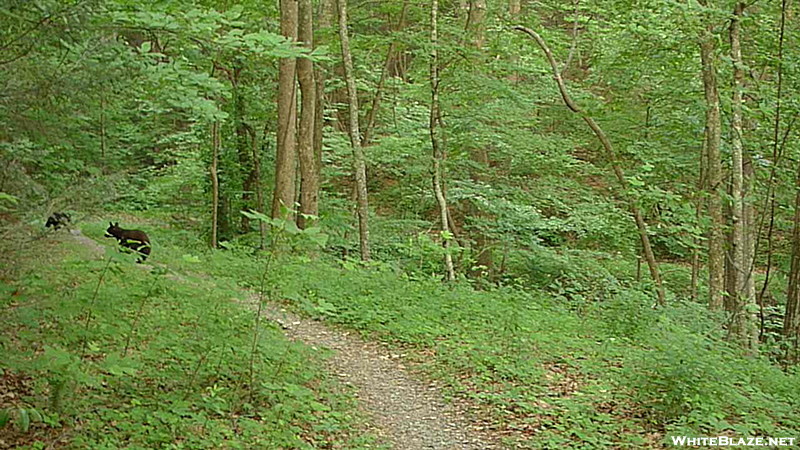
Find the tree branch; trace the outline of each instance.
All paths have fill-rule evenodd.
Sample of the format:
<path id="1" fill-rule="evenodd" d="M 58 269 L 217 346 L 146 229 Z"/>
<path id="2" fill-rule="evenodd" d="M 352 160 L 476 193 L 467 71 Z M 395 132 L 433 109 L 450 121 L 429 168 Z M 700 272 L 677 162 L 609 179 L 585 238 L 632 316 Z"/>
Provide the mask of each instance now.
<path id="1" fill-rule="evenodd" d="M 610 141 L 598 124 L 574 102 L 569 93 L 550 49 L 540 35 L 530 28 L 519 25 L 513 29 L 526 33 L 534 39 L 545 54 L 564 102 L 569 109 L 580 116 L 592 130 L 602 145 L 611 162 L 612 169 L 622 189 L 624 197 L 629 197 L 627 191 L 629 186 L 616 154 Z M 628 207 L 633 215 L 642 243 L 642 249 L 645 255 L 652 278 L 656 286 L 659 305 L 664 305 L 666 300 L 657 262 L 651 247 L 646 224 L 642 213 L 636 203 L 635 199 L 627 198 Z"/>
<path id="2" fill-rule="evenodd" d="M 515 30 L 521 31 L 527 34 L 535 40 L 545 54 L 546 57 L 552 69 L 553 76 L 558 86 L 562 98 L 569 109 L 576 113 L 583 114 L 582 110 L 574 102 L 567 91 L 557 63 L 554 58 L 550 49 L 540 35 L 533 30 L 523 26 L 519 25 L 514 27 Z"/>

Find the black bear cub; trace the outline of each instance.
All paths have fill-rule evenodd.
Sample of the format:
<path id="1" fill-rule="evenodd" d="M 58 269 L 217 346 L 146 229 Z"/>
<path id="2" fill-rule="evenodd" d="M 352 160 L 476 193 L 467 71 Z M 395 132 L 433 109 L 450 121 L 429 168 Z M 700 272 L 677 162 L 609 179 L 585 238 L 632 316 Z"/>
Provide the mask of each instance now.
<path id="1" fill-rule="evenodd" d="M 150 254 L 151 250 L 150 241 L 146 233 L 140 230 L 128 230 L 120 228 L 118 221 L 116 224 L 109 222 L 109 226 L 106 232 L 105 236 L 115 238 L 121 246 L 131 249 L 138 252 L 141 256 L 137 259 L 137 263 L 143 263 Z"/>
<path id="2" fill-rule="evenodd" d="M 71 222 L 71 218 L 69 214 L 60 212 L 54 212 L 47 220 L 45 226 L 47 228 L 53 227 L 55 231 L 63 227 L 69 228 L 69 223 Z"/>

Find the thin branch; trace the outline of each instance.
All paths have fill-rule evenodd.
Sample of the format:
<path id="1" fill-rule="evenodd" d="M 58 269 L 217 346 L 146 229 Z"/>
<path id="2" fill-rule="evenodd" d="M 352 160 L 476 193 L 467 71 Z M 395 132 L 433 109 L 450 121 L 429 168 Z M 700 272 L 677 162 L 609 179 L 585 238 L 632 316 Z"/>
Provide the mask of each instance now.
<path id="1" fill-rule="evenodd" d="M 18 54 L 9 58 L 9 59 L 4 60 L 0 61 L 0 66 L 3 65 L 16 61 L 28 55 L 34 47 L 36 43 L 33 43 L 30 45 L 24 50 Z"/>
<path id="2" fill-rule="evenodd" d="M 562 76 L 569 67 L 573 58 L 575 51 L 577 47 L 578 35 L 578 7 L 580 3 L 580 0 L 575 0 L 574 5 L 574 10 L 573 12 L 574 16 L 572 32 L 572 41 L 570 50 L 567 58 L 560 72 Z"/>
<path id="3" fill-rule="evenodd" d="M 623 195 L 628 196 L 627 191 L 629 186 L 621 167 L 615 151 L 610 141 L 604 132 L 596 122 L 576 104 L 567 91 L 565 83 L 558 69 L 558 65 L 550 49 L 540 35 L 533 30 L 523 26 L 515 26 L 514 29 L 525 33 L 535 40 L 545 55 L 551 67 L 553 76 L 557 84 L 564 103 L 570 110 L 579 115 L 584 122 L 590 127 L 602 145 L 611 162 L 612 169 L 623 191 Z M 627 202 L 630 210 L 633 215 L 639 233 L 642 246 L 651 276 L 656 286 L 659 305 L 665 305 L 666 297 L 660 275 L 658 265 L 651 247 L 646 224 L 641 211 L 633 199 L 628 198 Z"/>
<path id="4" fill-rule="evenodd" d="M 763 336 L 763 297 L 768 289 L 770 281 L 773 251 L 773 235 L 775 219 L 776 199 L 774 181 L 778 166 L 778 161 L 782 155 L 782 146 L 780 146 L 780 132 L 782 92 L 783 66 L 783 54 L 785 31 L 785 23 L 787 6 L 788 0 L 782 0 L 781 5 L 781 17 L 779 29 L 779 35 L 777 69 L 776 103 L 774 120 L 773 135 L 773 165 L 770 172 L 767 192 L 767 196 L 770 206 L 770 220 L 767 237 L 767 262 L 765 278 L 762 288 L 758 296 L 758 303 L 761 308 L 761 318 L 762 324 L 760 332 Z M 755 265 L 755 256 L 751 264 Z M 757 237 L 757 247 L 760 236 Z M 763 215 L 761 225 L 763 225 Z"/>
<path id="5" fill-rule="evenodd" d="M 368 146 L 370 140 L 371 132 L 374 126 L 388 72 L 397 46 L 395 38 L 393 39 L 389 46 L 382 71 L 372 101 L 371 107 L 367 115 L 367 122 L 362 133 L 361 146 Z M 408 0 L 404 0 L 402 8 L 395 31 L 400 31 L 405 25 L 405 20 L 407 12 Z"/>
<path id="6" fill-rule="evenodd" d="M 20 34 L 7 42 L 0 45 L 0 51 L 2 51 L 24 38 L 44 25 L 52 23 L 53 19 L 56 19 L 72 10 L 82 6 L 84 2 L 80 2 L 65 8 L 58 12 L 44 17 L 38 21 L 31 27 L 24 31 Z"/>
<path id="7" fill-rule="evenodd" d="M 531 29 L 523 26 L 515 26 L 514 29 L 526 33 L 535 40 L 544 53 L 553 71 L 553 76 L 557 84 L 563 100 L 567 107 L 572 111 L 576 113 L 582 114 L 583 112 L 574 102 L 567 91 L 560 71 L 557 69 L 558 65 L 554 58 L 550 49 L 540 35 Z"/>

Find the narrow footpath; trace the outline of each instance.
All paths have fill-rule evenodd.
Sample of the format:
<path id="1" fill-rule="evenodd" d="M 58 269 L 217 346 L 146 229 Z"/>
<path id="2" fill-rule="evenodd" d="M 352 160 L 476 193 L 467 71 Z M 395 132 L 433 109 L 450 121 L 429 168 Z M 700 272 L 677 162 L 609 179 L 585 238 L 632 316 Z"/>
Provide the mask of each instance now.
<path id="1" fill-rule="evenodd" d="M 327 369 L 343 383 L 354 388 L 362 412 L 371 422 L 372 431 L 393 448 L 399 450 L 413 450 L 428 449 L 447 450 L 466 449 L 470 450 L 502 448 L 497 439 L 467 418 L 468 414 L 443 400 L 441 392 L 435 385 L 408 371 L 402 360 L 377 343 L 366 341 L 352 333 L 332 328 L 320 322 L 300 317 L 271 303 L 263 312 L 266 318 L 279 324 L 288 338 L 316 348 L 328 348 L 333 353 L 326 361 Z M 73 239 L 102 257 L 106 247 L 73 229 L 70 234 Z M 249 292 L 247 296 L 255 307 L 258 298 Z M 142 269 L 150 268 L 149 264 L 141 264 Z"/>
<path id="2" fill-rule="evenodd" d="M 408 372 L 400 359 L 378 344 L 364 340 L 352 333 L 333 329 L 319 322 L 302 318 L 271 304 L 264 313 L 266 317 L 278 323 L 289 338 L 313 347 L 324 347 L 332 350 L 333 354 L 327 361 L 328 369 L 344 383 L 354 386 L 363 411 L 373 422 L 376 432 L 396 449 L 410 450 L 423 449 L 497 449 L 501 448 L 489 435 L 468 419 L 466 414 L 443 400 L 440 391 L 434 384 L 424 381 Z"/>

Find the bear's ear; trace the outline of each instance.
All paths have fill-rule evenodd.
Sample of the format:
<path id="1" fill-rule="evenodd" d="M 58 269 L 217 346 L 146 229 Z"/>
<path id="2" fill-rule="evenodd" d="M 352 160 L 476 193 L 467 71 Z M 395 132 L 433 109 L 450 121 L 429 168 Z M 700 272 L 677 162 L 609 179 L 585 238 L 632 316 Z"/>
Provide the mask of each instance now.
<path id="1" fill-rule="evenodd" d="M 114 226 L 119 227 L 119 222 L 116 222 L 114 225 Z"/>
<path id="2" fill-rule="evenodd" d="M 113 227 L 113 223 L 111 222 L 109 222 L 109 225 Z"/>

